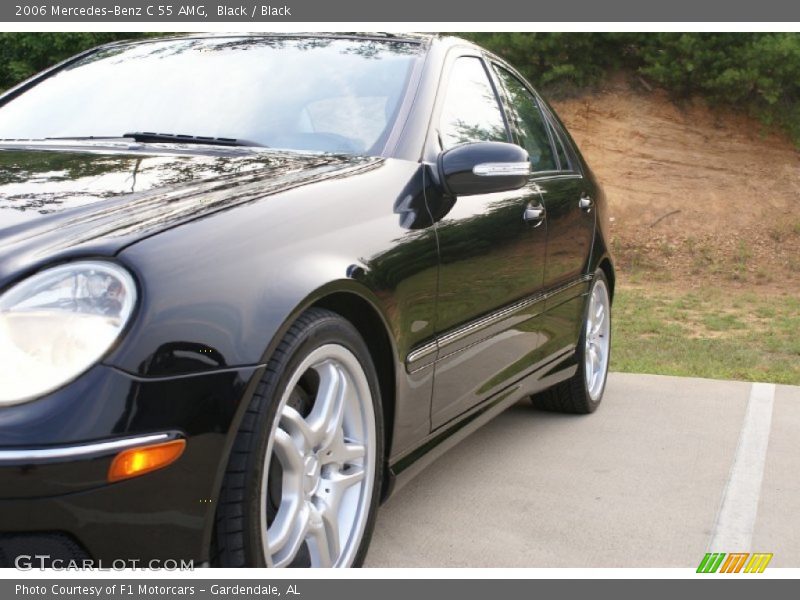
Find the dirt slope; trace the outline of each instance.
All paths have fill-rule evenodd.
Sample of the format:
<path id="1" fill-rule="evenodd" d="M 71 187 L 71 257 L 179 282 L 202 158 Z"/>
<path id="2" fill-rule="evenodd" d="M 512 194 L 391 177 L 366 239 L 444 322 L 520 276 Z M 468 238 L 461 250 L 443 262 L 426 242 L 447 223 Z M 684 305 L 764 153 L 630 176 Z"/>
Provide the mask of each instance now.
<path id="1" fill-rule="evenodd" d="M 635 90 L 622 78 L 594 95 L 553 103 L 604 186 L 609 199 L 612 237 L 620 268 L 629 276 L 638 274 L 664 281 L 676 280 L 685 271 L 736 287 L 759 282 L 764 289 L 800 292 L 800 153 L 788 139 L 776 134 L 765 134 L 758 121 L 725 111 L 711 110 L 698 101 L 678 106 L 659 91 Z"/>

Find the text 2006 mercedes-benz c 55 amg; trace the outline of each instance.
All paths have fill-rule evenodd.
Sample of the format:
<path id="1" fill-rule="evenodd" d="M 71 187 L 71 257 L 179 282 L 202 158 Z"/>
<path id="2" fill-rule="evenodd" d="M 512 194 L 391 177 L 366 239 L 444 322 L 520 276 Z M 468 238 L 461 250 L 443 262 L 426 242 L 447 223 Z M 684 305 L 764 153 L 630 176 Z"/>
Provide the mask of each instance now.
<path id="1" fill-rule="evenodd" d="M 220 566 L 358 566 L 364 561 L 379 504 L 446 448 L 520 399 L 530 397 L 540 409 L 592 413 L 603 397 L 610 351 L 610 313 L 615 277 L 607 242 L 604 194 L 559 118 L 512 66 L 469 42 L 439 35 L 334 35 L 194 36 L 101 46 L 70 59 L 0 95 L 0 560 L 9 566 L 20 554 L 100 561 L 184 559 Z"/>

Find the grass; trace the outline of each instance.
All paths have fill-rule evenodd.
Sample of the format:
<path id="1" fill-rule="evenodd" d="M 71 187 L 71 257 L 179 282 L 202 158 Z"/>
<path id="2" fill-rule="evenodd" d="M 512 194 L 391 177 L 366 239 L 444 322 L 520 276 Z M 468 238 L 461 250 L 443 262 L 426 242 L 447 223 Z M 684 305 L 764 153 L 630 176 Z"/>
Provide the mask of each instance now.
<path id="1" fill-rule="evenodd" d="M 628 284 L 618 287 L 614 303 L 612 369 L 619 371 L 781 383 L 800 385 L 800 302 L 793 294 L 762 296 L 750 292 L 730 290 L 710 286 L 701 290 L 683 291 L 661 286 L 636 286 Z"/>

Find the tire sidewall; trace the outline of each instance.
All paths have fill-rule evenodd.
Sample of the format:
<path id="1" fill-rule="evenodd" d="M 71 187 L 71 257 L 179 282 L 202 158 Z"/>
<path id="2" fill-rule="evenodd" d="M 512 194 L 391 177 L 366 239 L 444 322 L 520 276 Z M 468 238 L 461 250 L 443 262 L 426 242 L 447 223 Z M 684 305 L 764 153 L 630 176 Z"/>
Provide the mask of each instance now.
<path id="1" fill-rule="evenodd" d="M 324 314 L 302 329 L 289 343 L 282 355 L 269 361 L 261 386 L 255 393 L 253 401 L 259 403 L 257 432 L 252 436 L 246 482 L 243 530 L 247 563 L 261 567 L 267 566 L 263 553 L 263 537 L 267 533 L 262 527 L 261 487 L 264 478 L 268 476 L 267 447 L 278 417 L 277 413 L 284 390 L 302 361 L 315 349 L 327 344 L 336 344 L 344 347 L 355 356 L 366 376 L 369 386 L 375 419 L 375 472 L 367 519 L 359 546 L 351 566 L 361 566 L 365 557 L 374 526 L 383 478 L 383 441 L 384 437 L 382 411 L 378 380 L 374 365 L 367 347 L 357 330 L 346 320 L 328 311 L 316 311 Z"/>

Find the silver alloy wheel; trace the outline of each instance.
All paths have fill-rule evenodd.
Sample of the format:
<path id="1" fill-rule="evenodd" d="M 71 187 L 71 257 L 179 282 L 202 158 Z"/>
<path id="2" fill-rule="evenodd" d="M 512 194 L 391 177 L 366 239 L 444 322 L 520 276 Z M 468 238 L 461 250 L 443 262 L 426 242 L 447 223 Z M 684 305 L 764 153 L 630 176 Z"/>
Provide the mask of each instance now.
<path id="1" fill-rule="evenodd" d="M 584 357 L 585 377 L 588 392 L 592 401 L 598 401 L 601 397 L 605 382 L 608 366 L 610 343 L 610 301 L 607 287 L 603 279 L 597 279 L 592 289 L 586 324 Z"/>
<path id="2" fill-rule="evenodd" d="M 306 357 L 293 373 L 281 399 L 268 443 L 264 474 L 261 485 L 262 545 L 266 564 L 270 567 L 290 566 L 300 556 L 306 556 L 312 567 L 351 567 L 358 551 L 367 523 L 374 486 L 376 434 L 373 400 L 366 374 L 354 354 L 338 344 L 328 344 L 318 348 Z M 305 416 L 289 403 L 303 376 L 311 377 L 317 384 L 313 394 L 313 403 Z M 281 473 L 277 505 L 271 520 L 267 517 L 273 460 L 279 464 Z"/>

